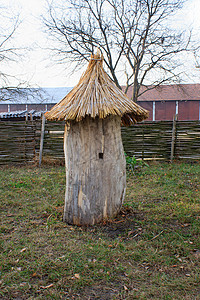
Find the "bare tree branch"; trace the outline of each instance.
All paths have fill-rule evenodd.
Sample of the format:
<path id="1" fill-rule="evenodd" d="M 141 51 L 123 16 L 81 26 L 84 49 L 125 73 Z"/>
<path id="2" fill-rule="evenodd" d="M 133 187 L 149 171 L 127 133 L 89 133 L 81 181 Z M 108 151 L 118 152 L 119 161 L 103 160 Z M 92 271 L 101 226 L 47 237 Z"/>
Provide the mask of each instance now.
<path id="1" fill-rule="evenodd" d="M 162 83 L 167 83 L 180 80 L 181 74 L 178 70 L 181 64 L 179 58 L 179 54 L 193 50 L 191 42 L 191 33 L 181 32 L 169 27 L 168 19 L 178 11 L 186 0 L 78 0 L 61 0 L 61 5 L 57 6 L 57 1 L 50 3 L 48 9 L 49 17 L 43 20 L 47 32 L 52 41 L 53 45 L 52 49 L 57 55 L 59 63 L 68 61 L 75 62 L 79 65 L 84 60 L 88 60 L 91 53 L 93 53 L 95 48 L 100 48 L 104 56 L 105 63 L 112 79 L 120 89 L 120 76 L 122 69 L 126 79 L 125 93 L 133 84 L 133 93 L 132 97 L 135 102 L 140 94 L 140 86 L 147 86 L 146 82 L 151 80 L 150 89 L 153 82 L 157 86 Z M 160 78 L 155 80 L 155 75 Z"/>
<path id="2" fill-rule="evenodd" d="M 27 81 L 23 80 L 19 80 L 14 74 L 10 73 L 10 74 L 6 71 L 9 64 L 17 63 L 21 58 L 27 49 L 22 48 L 15 45 L 15 36 L 21 23 L 19 13 L 14 13 L 7 8 L 9 7 L 0 7 L 0 102 L 3 101 L 12 99 L 14 102 L 19 96 L 28 97 L 34 97 L 34 95 L 38 94 L 40 89 L 32 89 Z M 12 82 L 16 82 L 15 83 L 14 87 Z"/>

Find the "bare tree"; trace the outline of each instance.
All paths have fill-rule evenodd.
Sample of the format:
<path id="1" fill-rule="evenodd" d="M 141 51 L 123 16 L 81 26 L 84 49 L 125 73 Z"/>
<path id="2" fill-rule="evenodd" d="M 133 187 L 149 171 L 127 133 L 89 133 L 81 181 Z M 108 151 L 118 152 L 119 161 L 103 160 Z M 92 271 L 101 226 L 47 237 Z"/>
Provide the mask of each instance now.
<path id="1" fill-rule="evenodd" d="M 197 69 L 200 69 L 200 53 L 199 53 L 200 51 L 200 47 L 198 47 L 197 51 L 194 52 L 195 66 Z"/>
<path id="2" fill-rule="evenodd" d="M 8 74 L 5 70 L 5 66 L 6 66 L 10 63 L 15 61 L 18 57 L 19 53 L 19 49 L 13 45 L 13 38 L 20 23 L 19 19 L 19 15 L 12 15 L 8 9 L 4 7 L 0 7 L 0 20 L 1 18 L 0 27 L 0 99 L 1 101 L 7 98 L 9 88 L 12 92 L 13 88 L 16 88 L 15 89 L 19 87 L 20 83 L 16 84 L 18 85 L 14 87 L 11 86 L 10 85 L 10 79 L 14 78 L 13 77 L 13 74 Z"/>
<path id="3" fill-rule="evenodd" d="M 6 7 L 0 7 L 0 101 L 11 100 L 17 102 L 21 100 L 21 97 L 29 99 L 29 101 L 34 100 L 34 97 L 40 97 L 42 103 L 42 99 L 46 96 L 43 90 L 39 88 L 32 88 L 28 81 L 22 80 L 16 77 L 15 73 L 8 73 L 7 70 L 8 70 L 7 66 L 10 65 L 13 70 L 15 66 L 21 58 L 29 49 L 25 49 L 20 46 L 16 46 L 15 41 L 15 37 L 18 31 L 18 29 L 21 23 L 19 14 L 11 11 Z"/>
<path id="4" fill-rule="evenodd" d="M 52 50 L 56 52 L 59 62 L 76 62 L 76 68 L 84 60 L 89 60 L 89 57 L 96 47 L 100 48 L 104 56 L 105 63 L 109 71 L 111 77 L 119 88 L 123 70 L 126 77 L 126 82 L 125 93 L 131 85 L 133 87 L 133 94 L 132 98 L 136 101 L 138 97 L 145 89 L 140 90 L 141 86 L 145 86 L 151 88 L 162 84 L 180 80 L 180 72 L 178 72 L 181 63 L 179 59 L 179 54 L 190 51 L 191 33 L 180 32 L 170 26 L 170 21 L 175 13 L 180 9 L 186 0 L 78 0 L 61 0 L 60 4 L 52 2 L 48 6 L 48 18 L 43 19 L 46 26 L 46 30 L 50 37 L 54 42 Z"/>

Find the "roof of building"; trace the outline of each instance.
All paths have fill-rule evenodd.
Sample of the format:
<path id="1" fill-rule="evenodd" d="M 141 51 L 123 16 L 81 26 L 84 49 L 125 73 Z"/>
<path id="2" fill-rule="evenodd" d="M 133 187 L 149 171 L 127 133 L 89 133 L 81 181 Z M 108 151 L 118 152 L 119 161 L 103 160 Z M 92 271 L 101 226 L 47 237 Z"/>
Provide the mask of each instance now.
<path id="1" fill-rule="evenodd" d="M 73 87 L 58 87 L 56 88 L 25 88 L 6 90 L 5 89 L 0 91 L 0 104 L 54 104 L 61 100 L 72 88 Z M 4 92 L 5 93 L 6 93 L 5 97 L 3 99 L 1 103 L 1 96 L 3 97 Z"/>
<path id="2" fill-rule="evenodd" d="M 25 118 L 27 116 L 28 118 L 32 116 L 33 118 L 37 118 L 41 117 L 41 116 L 44 112 L 39 111 L 39 112 L 35 110 L 32 110 L 28 112 L 27 110 L 22 110 L 24 111 L 20 111 L 6 112 L 0 113 L 0 119 L 4 119 L 8 120 L 6 119 L 21 118 Z"/>
<path id="3" fill-rule="evenodd" d="M 58 103 L 48 112 L 45 115 L 48 120 L 73 120 L 80 121 L 87 116 L 94 118 L 98 117 L 102 119 L 106 118 L 109 115 L 117 115 L 122 117 L 122 123 L 125 125 L 130 125 L 148 118 L 148 111 L 141 107 L 126 96 L 123 91 L 118 88 L 108 75 L 103 68 L 103 56 L 98 53 L 96 55 L 92 55 L 90 61 L 86 70 L 81 77 L 77 85 Z"/>
<path id="4" fill-rule="evenodd" d="M 148 89 L 151 87 L 141 87 L 140 93 L 142 92 L 143 94 L 138 98 L 138 101 L 181 101 L 196 100 L 200 100 L 200 84 L 176 84 L 172 85 L 163 85 L 156 88 L 154 88 Z M 132 87 L 130 87 L 127 94 L 130 99 L 132 95 Z M 147 90 L 144 94 L 143 92 L 146 90 Z"/>

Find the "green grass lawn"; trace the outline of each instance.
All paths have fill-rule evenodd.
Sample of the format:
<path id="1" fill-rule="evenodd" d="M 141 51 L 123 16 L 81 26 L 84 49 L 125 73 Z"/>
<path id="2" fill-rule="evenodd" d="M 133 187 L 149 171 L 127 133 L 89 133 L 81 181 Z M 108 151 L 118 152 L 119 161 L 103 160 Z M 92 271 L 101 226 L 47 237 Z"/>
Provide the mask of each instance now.
<path id="1" fill-rule="evenodd" d="M 143 168 L 134 175 L 129 173 L 127 177 L 127 190 L 125 202 L 119 214 L 115 219 L 90 227 L 79 227 L 66 224 L 62 222 L 65 187 L 65 167 L 6 167 L 0 169 L 0 214 L 1 218 L 0 229 L 1 236 L 0 243 L 0 299 L 153 299 L 200 299 L 199 271 L 200 249 L 199 239 L 200 231 L 200 163 L 178 163 L 174 164 L 158 163 Z"/>

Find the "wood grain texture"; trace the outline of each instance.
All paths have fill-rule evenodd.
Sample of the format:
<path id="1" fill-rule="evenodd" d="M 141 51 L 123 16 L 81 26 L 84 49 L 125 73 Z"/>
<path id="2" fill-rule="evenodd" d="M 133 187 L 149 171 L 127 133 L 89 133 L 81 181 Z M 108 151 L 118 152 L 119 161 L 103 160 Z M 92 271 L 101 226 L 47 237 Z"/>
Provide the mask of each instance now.
<path id="1" fill-rule="evenodd" d="M 121 137 L 121 118 L 117 116 L 110 116 L 103 120 L 98 118 L 94 119 L 87 117 L 82 122 L 77 122 L 73 121 L 66 124 L 64 138 L 64 146 L 66 165 L 66 193 L 65 198 L 64 221 L 71 224 L 82 225 L 91 225 L 113 216 L 118 212 L 123 202 L 126 186 L 126 165 Z"/>

